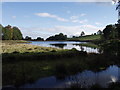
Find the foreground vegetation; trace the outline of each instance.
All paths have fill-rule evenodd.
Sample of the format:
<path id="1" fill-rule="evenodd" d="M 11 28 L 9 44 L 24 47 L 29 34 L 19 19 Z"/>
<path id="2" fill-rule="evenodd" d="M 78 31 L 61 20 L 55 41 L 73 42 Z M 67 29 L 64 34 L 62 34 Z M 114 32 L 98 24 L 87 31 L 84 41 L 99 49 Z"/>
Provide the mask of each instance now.
<path id="1" fill-rule="evenodd" d="M 36 52 L 38 51 L 27 50 L 27 52 L 15 51 L 11 53 L 4 53 L 2 54 L 3 58 L 3 64 L 2 62 L 3 72 L 2 71 L 3 79 L 3 86 L 10 85 L 14 85 L 12 86 L 18 87 L 26 83 L 32 83 L 36 80 L 40 78 L 41 78 L 54 75 L 55 77 L 59 79 L 63 79 L 67 76 L 77 74 L 75 73 L 81 72 L 85 70 L 91 70 L 94 72 L 96 72 L 104 70 L 111 65 L 120 65 L 120 60 L 119 62 L 120 57 L 119 56 L 120 52 L 118 52 L 118 48 L 116 51 L 116 49 L 110 50 L 109 49 L 110 46 L 110 49 L 112 45 L 113 48 L 113 44 L 116 48 L 115 44 L 111 43 L 104 45 L 108 47 L 108 48 L 105 48 L 103 54 L 91 54 L 86 52 L 80 51 L 75 50 L 77 49 L 65 50 L 61 49 L 47 48 L 49 50 L 46 50 L 46 48 L 40 47 L 39 47 L 40 51 Z M 19 47 L 20 51 L 24 47 L 20 48 L 19 45 L 25 45 L 26 44 L 21 44 L 15 43 L 10 46 L 19 44 L 18 45 L 16 48 Z M 31 48 L 35 48 L 38 46 L 32 46 Z M 108 49 L 109 51 L 109 53 L 106 54 L 106 52 L 108 52 Z M 15 46 L 12 46 L 13 50 L 15 50 L 13 47 Z M 30 45 L 27 45 L 27 49 L 28 48 L 29 48 L 28 46 Z M 45 50 L 42 51 L 41 49 L 45 49 Z M 118 42 L 114 42 L 116 43 Z M 117 52 L 117 56 L 116 54 Z M 31 52 L 28 52 L 29 51 Z"/>
<path id="2" fill-rule="evenodd" d="M 13 85 L 17 87 L 18 87 L 24 84 L 25 83 L 32 83 L 36 80 L 40 78 L 54 75 L 55 76 L 60 79 L 64 78 L 67 76 L 78 73 L 76 72 L 81 72 L 85 70 L 91 70 L 95 72 L 100 71 L 105 69 L 111 65 L 120 65 L 119 58 L 113 55 L 109 55 L 109 58 L 107 55 L 101 54 L 87 54 L 86 52 L 78 51 L 74 49 L 73 49 L 69 51 L 54 52 L 40 53 L 14 53 L 8 54 L 4 53 L 3 56 L 3 86 L 8 85 Z M 105 58 L 106 57 L 108 58 Z"/>

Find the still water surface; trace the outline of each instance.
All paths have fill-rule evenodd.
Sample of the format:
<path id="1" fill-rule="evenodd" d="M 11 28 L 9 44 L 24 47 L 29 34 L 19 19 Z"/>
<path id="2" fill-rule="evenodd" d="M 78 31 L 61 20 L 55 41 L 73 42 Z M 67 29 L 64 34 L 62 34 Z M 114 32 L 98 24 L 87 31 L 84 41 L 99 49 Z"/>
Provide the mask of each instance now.
<path id="1" fill-rule="evenodd" d="M 99 53 L 99 49 L 95 48 L 88 47 L 76 45 L 72 45 L 75 44 L 86 43 L 88 42 L 83 42 L 69 41 L 29 41 L 32 43 L 29 43 L 29 44 L 41 46 L 48 47 L 53 47 L 57 48 L 70 49 L 75 48 L 80 51 L 82 51 L 80 50 L 86 51 L 90 53 Z"/>
<path id="2" fill-rule="evenodd" d="M 75 75 L 69 76 L 62 80 L 58 79 L 54 76 L 47 77 L 45 78 L 39 79 L 33 83 L 31 84 L 29 84 L 29 83 L 22 86 L 19 88 L 65 88 L 70 86 L 71 84 L 78 83 L 84 88 L 86 88 L 92 85 L 97 84 L 101 85 L 103 87 L 107 87 L 109 83 L 114 82 L 120 81 L 120 68 L 114 65 L 107 68 L 108 69 L 98 72 L 94 72 L 86 70 L 82 72 Z"/>

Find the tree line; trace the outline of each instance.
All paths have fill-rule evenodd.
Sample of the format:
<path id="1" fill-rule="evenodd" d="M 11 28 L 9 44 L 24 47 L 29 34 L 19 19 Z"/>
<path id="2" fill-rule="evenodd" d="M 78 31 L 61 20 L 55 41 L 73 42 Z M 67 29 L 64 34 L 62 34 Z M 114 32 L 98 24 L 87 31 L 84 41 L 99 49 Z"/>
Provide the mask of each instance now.
<path id="1" fill-rule="evenodd" d="M 120 24 L 117 24 L 113 25 L 107 25 L 103 31 L 103 34 L 102 35 L 104 40 L 109 40 L 116 39 L 120 39 Z"/>
<path id="2" fill-rule="evenodd" d="M 24 39 L 23 36 L 19 28 L 14 26 L 15 27 L 13 27 L 9 25 L 4 27 L 0 24 L 0 28 L 2 32 L 1 34 L 2 38 L 2 40 L 33 40 L 40 41 L 44 41 L 44 38 L 38 37 L 36 39 L 32 39 L 30 36 L 26 36 Z M 112 25 L 107 25 L 103 31 L 99 30 L 98 31 L 97 33 L 91 34 L 94 35 L 101 35 L 102 39 L 104 40 L 119 39 L 120 39 L 120 24 L 116 24 Z M 54 35 L 47 38 L 46 41 L 52 41 L 63 40 L 67 40 L 68 36 L 67 38 L 67 35 L 62 34 L 64 33 L 61 33 Z M 85 32 L 83 31 L 82 31 L 79 37 L 81 37 L 85 36 Z M 74 36 L 71 38 L 75 38 L 79 36 Z"/>
<path id="3" fill-rule="evenodd" d="M 63 40 L 67 40 L 67 35 L 62 34 L 64 33 L 61 33 L 54 35 L 47 38 L 46 41 L 54 41 Z M 36 38 L 38 39 L 32 39 L 31 37 L 27 36 L 26 35 L 25 40 L 29 40 L 40 41 L 44 41 L 44 38 L 38 37 Z"/>
<path id="4" fill-rule="evenodd" d="M 2 31 L 1 36 L 3 41 L 4 40 L 22 40 L 23 38 L 23 36 L 19 28 L 17 27 L 13 27 L 9 25 L 4 27 L 0 24 L 0 28 Z"/>

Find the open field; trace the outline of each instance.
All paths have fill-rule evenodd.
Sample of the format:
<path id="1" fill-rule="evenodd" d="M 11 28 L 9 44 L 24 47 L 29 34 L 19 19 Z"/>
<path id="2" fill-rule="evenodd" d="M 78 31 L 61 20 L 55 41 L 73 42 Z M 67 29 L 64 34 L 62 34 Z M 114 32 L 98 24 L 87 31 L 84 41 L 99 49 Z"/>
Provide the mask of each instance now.
<path id="1" fill-rule="evenodd" d="M 86 35 L 86 36 L 74 38 L 70 38 L 67 40 L 80 41 L 89 41 L 100 40 L 101 36 L 99 35 Z"/>

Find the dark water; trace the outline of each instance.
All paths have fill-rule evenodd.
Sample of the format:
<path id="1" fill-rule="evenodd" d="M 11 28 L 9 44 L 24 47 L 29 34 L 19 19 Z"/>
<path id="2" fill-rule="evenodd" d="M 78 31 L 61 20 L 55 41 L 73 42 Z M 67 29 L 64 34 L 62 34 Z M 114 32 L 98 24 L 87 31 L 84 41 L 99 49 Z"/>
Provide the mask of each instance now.
<path id="1" fill-rule="evenodd" d="M 82 42 L 68 41 L 31 41 L 31 43 L 29 44 L 35 45 L 47 47 L 52 47 L 59 48 L 68 49 L 77 48 L 75 49 L 82 51 L 80 50 L 86 51 L 92 53 L 99 53 L 99 50 L 97 48 L 85 47 L 86 46 L 73 45 L 74 44 L 86 43 L 88 42 Z"/>
<path id="2" fill-rule="evenodd" d="M 96 72 L 88 71 L 87 70 L 82 72 L 83 73 L 78 73 L 78 74 L 67 77 L 65 79 L 61 80 L 58 79 L 54 76 L 47 77 L 45 78 L 39 79 L 33 83 L 31 84 L 26 84 L 20 87 L 21 88 L 65 88 L 70 87 L 70 85 L 77 83 L 79 83 L 81 86 L 86 88 L 93 85 L 94 84 L 98 84 L 103 87 L 107 87 L 109 83 L 114 82 L 120 81 L 120 68 L 114 65 L 107 68 L 107 69 L 100 72 Z"/>

